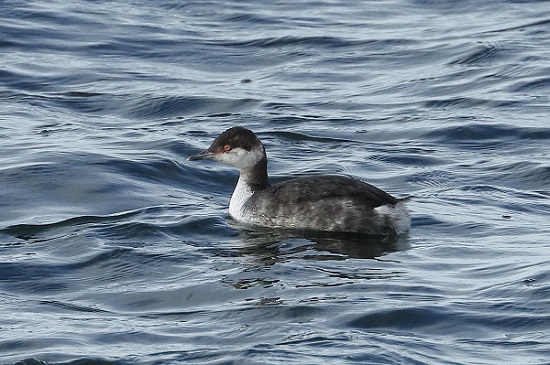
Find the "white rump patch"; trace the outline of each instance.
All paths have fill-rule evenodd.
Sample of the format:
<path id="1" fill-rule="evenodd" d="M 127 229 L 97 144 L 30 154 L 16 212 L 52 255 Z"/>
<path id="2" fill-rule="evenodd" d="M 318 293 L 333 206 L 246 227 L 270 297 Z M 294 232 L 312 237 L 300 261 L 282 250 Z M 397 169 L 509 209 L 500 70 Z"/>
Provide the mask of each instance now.
<path id="1" fill-rule="evenodd" d="M 407 208 L 403 204 L 399 204 L 393 205 L 387 205 L 379 206 L 373 210 L 383 219 L 388 221 L 390 225 L 394 228 L 397 234 L 402 234 L 406 232 L 410 229 L 411 223 L 411 219 L 408 212 Z"/>

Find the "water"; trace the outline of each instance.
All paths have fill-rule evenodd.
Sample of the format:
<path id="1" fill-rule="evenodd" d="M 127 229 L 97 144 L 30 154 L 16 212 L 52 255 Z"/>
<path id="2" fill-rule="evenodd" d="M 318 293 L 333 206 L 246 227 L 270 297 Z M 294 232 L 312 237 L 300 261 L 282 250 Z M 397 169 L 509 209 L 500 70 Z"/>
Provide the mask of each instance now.
<path id="1" fill-rule="evenodd" d="M 77 2 L 41 2 L 3 1 L 0 10 L 0 364 L 506 364 L 550 364 L 550 161 L 550 12 L 547 1 L 484 1 L 261 2 L 247 3 L 224 1 L 186 3 L 163 1 Z M 244 231 L 228 218 L 227 205 L 238 173 L 220 164 L 185 162 L 186 157 L 208 146 L 215 136 L 232 125 L 244 125 L 256 131 L 268 150 L 272 182 L 290 175 L 330 173 L 353 175 L 376 184 L 398 197 L 415 195 L 409 206 L 414 221 L 409 235 L 394 242 L 315 236 L 290 236 L 271 231 Z"/>

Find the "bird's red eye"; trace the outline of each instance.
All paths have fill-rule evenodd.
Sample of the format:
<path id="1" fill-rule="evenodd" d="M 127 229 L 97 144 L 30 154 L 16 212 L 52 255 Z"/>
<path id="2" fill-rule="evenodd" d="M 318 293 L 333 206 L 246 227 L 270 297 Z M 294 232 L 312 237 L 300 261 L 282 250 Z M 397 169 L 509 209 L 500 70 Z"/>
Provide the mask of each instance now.
<path id="1" fill-rule="evenodd" d="M 225 145 L 223 148 L 223 150 L 224 152 L 229 151 L 231 150 L 231 146 L 229 145 Z"/>

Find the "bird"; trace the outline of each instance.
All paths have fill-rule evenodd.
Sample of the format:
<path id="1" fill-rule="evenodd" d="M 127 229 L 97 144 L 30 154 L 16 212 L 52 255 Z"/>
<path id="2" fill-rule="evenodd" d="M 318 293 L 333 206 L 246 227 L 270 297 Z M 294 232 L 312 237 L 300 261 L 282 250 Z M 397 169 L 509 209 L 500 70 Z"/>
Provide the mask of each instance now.
<path id="1" fill-rule="evenodd" d="M 405 204 L 411 197 L 399 199 L 372 185 L 353 177 L 337 175 L 323 175 L 292 178 L 273 185 L 269 184 L 266 152 L 263 145 L 254 132 L 242 126 L 236 126 L 226 130 L 217 137 L 206 150 L 188 157 L 187 161 L 206 160 L 213 160 L 239 169 L 240 173 L 237 183 L 229 203 L 229 215 L 243 226 L 331 233 L 347 233 L 374 236 L 397 236 L 408 233 L 411 223 L 411 218 Z"/>

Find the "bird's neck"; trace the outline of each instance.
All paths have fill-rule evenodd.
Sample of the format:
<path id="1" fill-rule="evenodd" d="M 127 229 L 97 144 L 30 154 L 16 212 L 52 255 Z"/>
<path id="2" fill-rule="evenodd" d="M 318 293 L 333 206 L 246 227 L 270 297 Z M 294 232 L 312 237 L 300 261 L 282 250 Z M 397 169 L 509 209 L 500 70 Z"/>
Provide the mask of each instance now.
<path id="1" fill-rule="evenodd" d="M 267 168 L 267 158 L 265 157 L 259 161 L 251 168 L 241 170 L 239 180 L 247 184 L 252 192 L 265 189 L 265 188 L 269 187 Z"/>
<path id="2" fill-rule="evenodd" d="M 265 189 L 269 186 L 267 170 L 267 159 L 263 158 L 255 165 L 251 168 L 243 169 L 240 172 L 240 176 L 230 201 L 229 210 L 230 214 L 235 218 L 239 219 L 242 213 L 242 209 L 247 200 L 256 192 Z"/>

